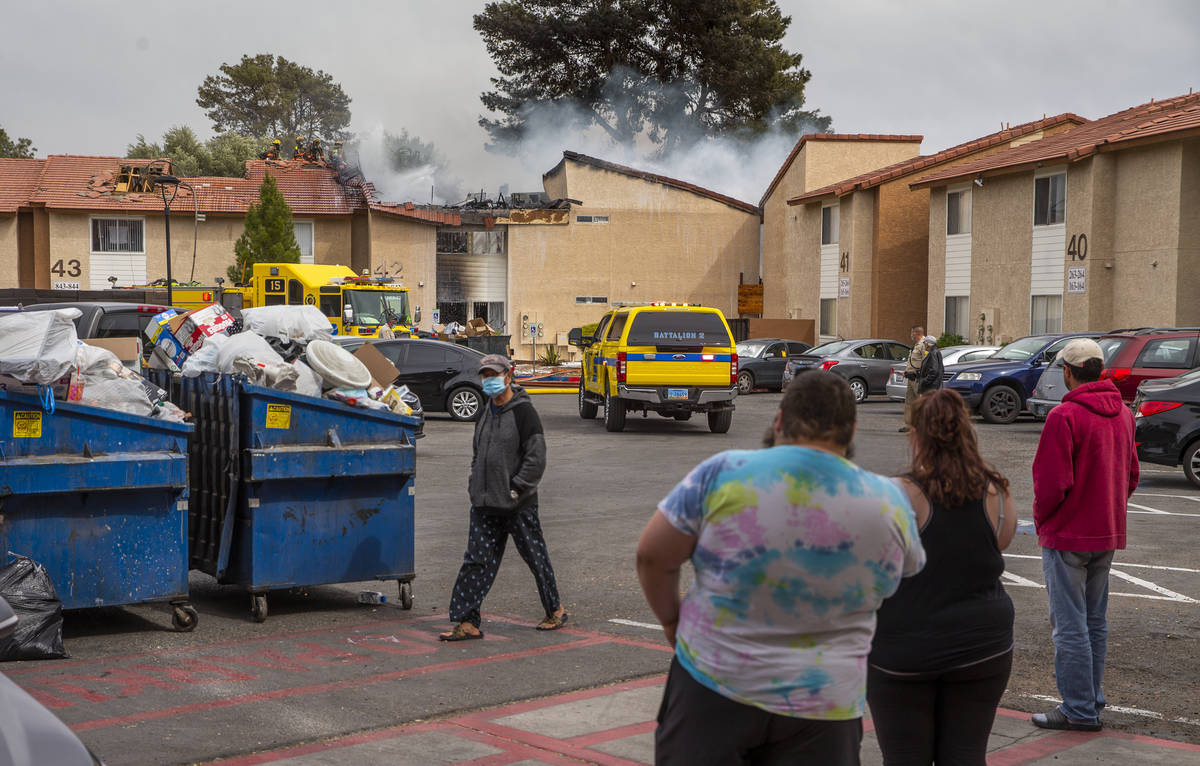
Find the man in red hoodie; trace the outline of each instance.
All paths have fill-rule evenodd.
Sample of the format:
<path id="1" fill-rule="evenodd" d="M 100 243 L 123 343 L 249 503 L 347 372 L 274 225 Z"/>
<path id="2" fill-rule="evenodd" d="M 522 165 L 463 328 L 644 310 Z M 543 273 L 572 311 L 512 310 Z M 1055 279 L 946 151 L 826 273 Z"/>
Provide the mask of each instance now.
<path id="1" fill-rule="evenodd" d="M 1101 688 L 1106 649 L 1108 577 L 1115 550 L 1126 548 L 1126 502 L 1138 484 L 1139 470 L 1135 447 L 1133 414 L 1123 403 L 1120 392 L 1110 380 L 1100 380 L 1104 354 L 1094 339 L 1081 338 L 1070 341 L 1061 351 L 1067 393 L 1061 404 L 1049 412 L 1032 467 L 1035 497 L 1033 511 L 1049 599 L 1057 685 L 1063 702 L 1048 713 L 1033 715 L 1033 723 L 1041 728 L 1097 731 L 1101 729 L 1100 712 L 1106 703 Z"/>

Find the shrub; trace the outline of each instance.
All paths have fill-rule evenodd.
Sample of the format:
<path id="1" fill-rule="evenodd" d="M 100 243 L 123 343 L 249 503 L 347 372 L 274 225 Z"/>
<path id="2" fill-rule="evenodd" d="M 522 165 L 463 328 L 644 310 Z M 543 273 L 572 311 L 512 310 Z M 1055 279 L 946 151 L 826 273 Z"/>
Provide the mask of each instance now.
<path id="1" fill-rule="evenodd" d="M 948 332 L 944 332 L 937 340 L 937 347 L 943 348 L 962 345 L 966 345 L 967 341 L 960 335 Z"/>

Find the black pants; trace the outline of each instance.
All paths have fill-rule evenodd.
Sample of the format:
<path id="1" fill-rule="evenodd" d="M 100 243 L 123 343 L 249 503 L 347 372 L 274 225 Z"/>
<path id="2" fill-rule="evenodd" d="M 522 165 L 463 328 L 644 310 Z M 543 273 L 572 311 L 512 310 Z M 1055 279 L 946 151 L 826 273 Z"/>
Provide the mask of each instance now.
<path id="1" fill-rule="evenodd" d="M 480 608 L 496 577 L 510 536 L 519 554 L 529 567 L 535 578 L 542 604 L 548 616 L 558 610 L 560 604 L 555 577 L 539 521 L 536 505 L 532 505 L 510 516 L 488 515 L 471 508 L 468 545 L 454 588 L 450 604 L 450 618 L 452 622 L 468 622 L 477 627 L 481 624 Z"/>
<path id="2" fill-rule="evenodd" d="M 729 699 L 700 684 L 673 658 L 659 714 L 655 740 L 655 762 L 657 766 L 720 766 L 812 764 L 816 766 L 858 766 L 862 735 L 862 720 L 832 721 L 814 720 L 781 715 Z"/>
<path id="3" fill-rule="evenodd" d="M 929 765 L 934 762 L 940 766 L 985 766 L 987 745 L 996 711 L 1011 671 L 1012 651 L 998 657 L 955 670 L 911 676 L 890 675 L 873 667 L 869 667 L 867 695 L 878 740 L 887 766 Z"/>

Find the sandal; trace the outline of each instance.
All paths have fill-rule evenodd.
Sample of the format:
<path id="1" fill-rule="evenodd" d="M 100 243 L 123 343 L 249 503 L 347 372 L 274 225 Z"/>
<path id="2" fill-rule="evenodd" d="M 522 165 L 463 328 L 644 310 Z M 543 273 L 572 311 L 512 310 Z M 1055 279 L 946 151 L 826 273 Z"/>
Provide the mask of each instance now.
<path id="1" fill-rule="evenodd" d="M 564 610 L 561 615 L 550 614 L 540 623 L 535 628 L 540 631 L 549 631 L 556 630 L 562 627 L 568 622 L 569 614 Z"/>
<path id="2" fill-rule="evenodd" d="M 461 623 L 454 626 L 454 627 L 449 633 L 441 633 L 438 637 L 440 641 L 453 642 L 481 639 L 485 636 L 482 631 L 475 633 L 471 633 L 465 630 Z"/>

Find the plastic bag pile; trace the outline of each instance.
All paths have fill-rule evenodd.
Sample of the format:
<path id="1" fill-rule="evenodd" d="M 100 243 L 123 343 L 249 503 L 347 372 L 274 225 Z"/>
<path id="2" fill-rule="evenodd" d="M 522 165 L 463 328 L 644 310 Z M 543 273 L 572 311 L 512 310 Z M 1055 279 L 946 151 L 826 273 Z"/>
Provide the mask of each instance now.
<path id="1" fill-rule="evenodd" d="M 314 306 L 270 306 L 243 310 L 241 331 L 230 334 L 238 325 L 224 308 L 214 304 L 179 316 L 173 309 L 152 317 L 145 335 L 154 348 L 150 365 L 175 370 L 191 378 L 207 373 L 241 374 L 254 384 L 303 395 L 333 399 L 353 406 L 413 415 L 413 408 L 405 401 L 409 389 L 375 385 L 367 368 L 356 357 L 332 342 L 332 328 L 325 316 Z M 169 401 L 167 393 L 122 364 L 112 352 L 78 340 L 73 320 L 81 315 L 77 309 L 16 312 L 0 316 L 0 387 L 43 397 L 50 391 L 56 399 L 182 423 L 190 416 Z"/>

